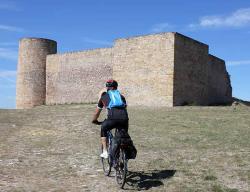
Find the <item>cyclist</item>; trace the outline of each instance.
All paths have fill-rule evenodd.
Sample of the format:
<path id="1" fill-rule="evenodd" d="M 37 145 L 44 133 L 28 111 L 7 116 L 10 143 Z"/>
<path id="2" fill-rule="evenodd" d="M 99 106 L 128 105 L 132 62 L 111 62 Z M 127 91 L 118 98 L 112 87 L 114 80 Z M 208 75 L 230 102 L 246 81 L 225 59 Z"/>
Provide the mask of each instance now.
<path id="1" fill-rule="evenodd" d="M 106 139 L 107 135 L 107 131 L 112 130 L 110 129 L 116 128 L 119 130 L 124 129 L 127 133 L 128 129 L 128 119 L 129 121 L 128 114 L 126 108 L 127 106 L 125 98 L 117 89 L 118 85 L 117 81 L 111 79 L 106 82 L 106 89 L 107 91 L 102 93 L 100 98 L 98 102 L 97 108 L 93 118 L 92 123 L 96 124 L 100 124 L 100 122 L 98 122 L 98 118 L 103 108 L 103 107 L 107 109 L 107 119 L 104 120 L 101 127 L 101 142 L 103 147 L 103 151 L 101 155 L 100 156 L 104 158 L 108 158 L 107 146 Z"/>

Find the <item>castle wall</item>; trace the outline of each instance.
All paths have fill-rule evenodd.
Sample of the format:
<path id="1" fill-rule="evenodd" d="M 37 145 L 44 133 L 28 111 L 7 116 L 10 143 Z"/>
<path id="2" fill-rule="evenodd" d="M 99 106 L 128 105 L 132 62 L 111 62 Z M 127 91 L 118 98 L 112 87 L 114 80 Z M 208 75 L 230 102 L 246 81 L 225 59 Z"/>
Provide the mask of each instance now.
<path id="1" fill-rule="evenodd" d="M 113 77 L 118 81 L 120 89 L 122 90 L 127 99 L 129 105 L 159 106 L 173 106 L 173 82 L 174 48 L 174 33 L 163 33 L 154 35 L 142 36 L 125 39 L 120 39 L 116 40 L 114 48 L 113 71 Z"/>
<path id="2" fill-rule="evenodd" d="M 232 100 L 232 88 L 231 86 L 229 74 L 227 73 L 225 64 L 224 60 L 218 58 L 212 55 L 209 55 L 208 66 L 209 64 L 209 100 L 211 104 L 217 104 L 230 103 Z"/>
<path id="3" fill-rule="evenodd" d="M 90 103 L 97 102 L 98 97 L 98 93 L 101 89 L 105 87 L 105 82 L 107 79 L 112 77 L 112 48 L 105 48 L 103 49 L 98 49 L 86 51 L 69 53 L 62 54 L 50 55 L 47 57 L 46 74 L 46 104 L 50 105 L 53 104 L 78 103 Z"/>
<path id="4" fill-rule="evenodd" d="M 205 105 L 209 104 L 208 99 L 209 90 L 208 86 L 209 82 L 208 81 L 208 63 L 207 65 L 208 57 L 208 47 L 207 45 L 187 37 L 180 34 L 176 33 L 175 37 L 174 70 L 174 98 L 173 98 L 175 106 L 186 104 Z"/>
<path id="5" fill-rule="evenodd" d="M 39 38 L 22 38 L 19 43 L 19 52 L 17 72 L 16 95 L 16 108 L 31 108 L 34 106 L 41 105 L 45 104 L 46 86 L 45 81 L 46 57 L 49 54 L 55 54 L 57 51 L 57 43 L 51 40 Z"/>
<path id="6" fill-rule="evenodd" d="M 127 38 L 117 39 L 113 48 L 106 48 L 60 54 L 56 54 L 56 42 L 48 39 L 32 38 L 25 38 L 20 41 L 17 82 L 17 91 L 16 98 L 17 108 L 30 108 L 37 105 L 41 105 L 45 103 L 49 105 L 58 104 L 85 103 L 92 103 L 97 102 L 99 91 L 104 88 L 106 80 L 113 77 L 119 84 L 119 88 L 125 96 L 129 105 L 158 106 L 176 106 L 186 104 L 205 105 L 231 102 L 232 98 L 232 90 L 230 82 L 230 78 L 226 70 L 224 61 L 214 56 L 208 54 L 208 45 L 202 43 L 185 36 L 178 33 L 163 33 L 157 34 Z"/>

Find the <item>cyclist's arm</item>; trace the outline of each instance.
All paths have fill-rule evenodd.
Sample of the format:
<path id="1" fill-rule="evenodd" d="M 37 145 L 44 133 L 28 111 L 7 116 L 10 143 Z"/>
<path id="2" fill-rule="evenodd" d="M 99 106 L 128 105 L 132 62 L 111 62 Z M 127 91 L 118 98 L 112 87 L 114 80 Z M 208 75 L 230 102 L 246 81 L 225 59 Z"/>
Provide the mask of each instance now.
<path id="1" fill-rule="evenodd" d="M 101 108 L 97 108 L 95 113 L 93 117 L 92 123 L 97 123 L 98 121 L 98 119 L 102 110 Z"/>
<path id="2" fill-rule="evenodd" d="M 121 96 L 122 100 L 125 105 L 126 108 L 127 106 L 127 105 L 125 97 L 122 95 Z"/>
<path id="3" fill-rule="evenodd" d="M 101 98 L 98 102 L 98 104 L 94 115 L 92 121 L 92 123 L 96 123 L 94 124 L 98 123 L 98 119 L 102 110 L 103 106 L 104 106 L 102 101 Z"/>

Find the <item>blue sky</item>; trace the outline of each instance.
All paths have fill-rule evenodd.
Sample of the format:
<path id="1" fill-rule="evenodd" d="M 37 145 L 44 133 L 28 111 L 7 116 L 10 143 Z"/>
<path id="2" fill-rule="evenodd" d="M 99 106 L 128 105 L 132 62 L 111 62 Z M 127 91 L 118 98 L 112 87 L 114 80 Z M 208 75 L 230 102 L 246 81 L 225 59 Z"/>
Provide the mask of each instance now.
<path id="1" fill-rule="evenodd" d="M 176 31 L 205 43 L 209 45 L 210 53 L 222 58 L 226 61 L 227 69 L 231 77 L 233 92 L 233 96 L 237 97 L 241 99 L 250 100 L 250 1 L 246 0 L 228 1 L 230 0 L 211 0 L 207 1 L 195 0 L 87 0 L 74 0 L 70 1 L 56 0 L 0 0 L 0 108 L 15 108 L 15 92 L 16 70 L 19 39 L 23 37 L 40 37 L 52 39 L 58 41 L 58 52 L 64 52 L 78 50 L 90 49 L 100 47 L 110 47 L 116 38 L 134 36 L 162 32 Z"/>

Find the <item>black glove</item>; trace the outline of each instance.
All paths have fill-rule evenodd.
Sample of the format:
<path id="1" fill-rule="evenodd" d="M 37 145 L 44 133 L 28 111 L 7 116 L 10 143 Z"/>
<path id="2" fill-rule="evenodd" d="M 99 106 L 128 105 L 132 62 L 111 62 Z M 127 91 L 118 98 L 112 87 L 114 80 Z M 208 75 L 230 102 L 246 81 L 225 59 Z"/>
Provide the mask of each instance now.
<path id="1" fill-rule="evenodd" d="M 92 120 L 92 123 L 97 125 L 101 125 L 103 123 L 98 121 L 99 120 Z"/>

